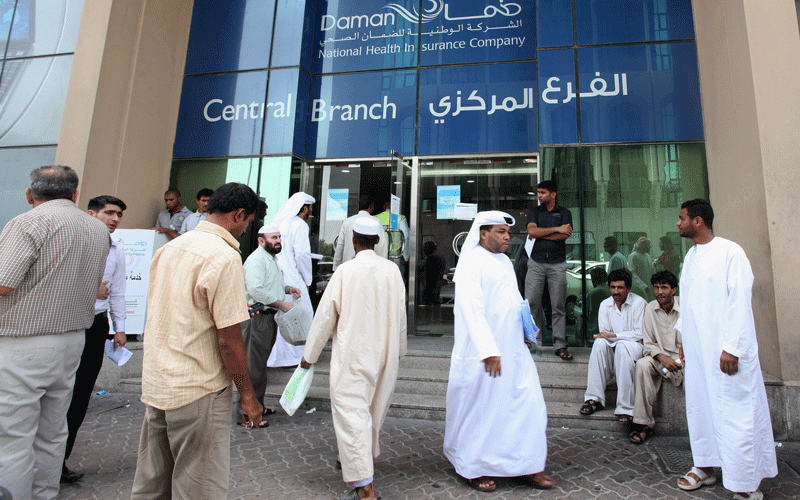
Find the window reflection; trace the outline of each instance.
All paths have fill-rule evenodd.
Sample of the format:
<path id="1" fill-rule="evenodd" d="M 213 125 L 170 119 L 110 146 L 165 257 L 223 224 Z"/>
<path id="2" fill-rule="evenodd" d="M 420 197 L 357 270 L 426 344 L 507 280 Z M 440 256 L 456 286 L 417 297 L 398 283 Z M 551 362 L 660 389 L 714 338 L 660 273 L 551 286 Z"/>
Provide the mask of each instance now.
<path id="1" fill-rule="evenodd" d="M 649 279 L 653 272 L 667 269 L 679 276 L 683 258 L 692 242 L 680 237 L 675 224 L 681 203 L 692 198 L 708 198 L 708 190 L 704 146 L 700 144 L 650 144 L 644 145 L 543 148 L 540 152 L 542 179 L 555 179 L 559 185 L 559 203 L 572 210 L 576 220 L 579 212 L 583 239 L 571 242 L 578 231 L 567 242 L 568 259 L 571 263 L 568 279 L 568 296 L 577 295 L 575 306 L 576 343 L 582 344 L 583 335 L 591 334 L 596 325 L 596 308 L 591 306 L 602 293 L 594 291 L 602 277 L 597 271 L 593 282 L 592 271 L 599 268 L 606 272 L 623 266 L 632 272 L 634 279 L 633 291 L 648 300 L 654 300 Z M 569 283 L 570 275 L 576 283 Z"/>

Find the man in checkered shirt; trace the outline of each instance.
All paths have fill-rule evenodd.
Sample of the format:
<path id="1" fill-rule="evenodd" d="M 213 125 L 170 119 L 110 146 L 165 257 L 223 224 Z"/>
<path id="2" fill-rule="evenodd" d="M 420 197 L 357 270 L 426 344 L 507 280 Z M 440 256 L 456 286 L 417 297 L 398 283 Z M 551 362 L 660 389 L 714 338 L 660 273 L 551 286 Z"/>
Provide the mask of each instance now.
<path id="1" fill-rule="evenodd" d="M 76 171 L 64 166 L 44 166 L 31 172 L 31 187 L 25 190 L 26 198 L 33 208 L 9 221 L 0 235 L 0 484 L 10 490 L 15 499 L 52 499 L 57 495 L 67 433 L 66 413 L 71 401 L 75 374 L 84 345 L 84 331 L 94 321 L 94 305 L 110 247 L 110 237 L 105 224 L 76 207 L 78 179 Z"/>

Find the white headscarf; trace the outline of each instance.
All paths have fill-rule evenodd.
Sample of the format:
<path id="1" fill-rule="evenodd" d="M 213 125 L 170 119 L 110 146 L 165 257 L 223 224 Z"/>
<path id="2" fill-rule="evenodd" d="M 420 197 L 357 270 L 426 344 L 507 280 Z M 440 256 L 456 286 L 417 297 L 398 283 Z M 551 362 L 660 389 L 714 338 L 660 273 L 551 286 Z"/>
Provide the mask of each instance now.
<path id="1" fill-rule="evenodd" d="M 314 197 L 303 192 L 297 192 L 290 197 L 281 207 L 276 214 L 271 223 L 271 224 L 280 228 L 281 233 L 284 233 L 288 228 L 288 221 L 298 214 L 303 206 L 307 204 L 312 204 L 316 201 Z"/>
<path id="2" fill-rule="evenodd" d="M 461 268 L 466 256 L 480 245 L 480 227 L 484 225 L 493 225 L 497 224 L 515 226 L 515 219 L 507 213 L 500 211 L 486 211 L 477 213 L 470 230 L 461 248 L 459 260 L 454 274 L 453 281 L 457 281 Z"/>

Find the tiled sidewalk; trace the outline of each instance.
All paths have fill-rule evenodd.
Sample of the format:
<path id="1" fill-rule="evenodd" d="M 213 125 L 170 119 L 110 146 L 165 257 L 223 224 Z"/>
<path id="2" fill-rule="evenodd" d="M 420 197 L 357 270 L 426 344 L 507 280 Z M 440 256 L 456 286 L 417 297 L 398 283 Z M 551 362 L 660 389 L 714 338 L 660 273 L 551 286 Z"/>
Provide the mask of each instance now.
<path id="1" fill-rule="evenodd" d="M 720 484 L 687 493 L 675 487 L 676 475 L 666 470 L 671 465 L 658 457 L 672 456 L 671 466 L 689 459 L 687 438 L 655 437 L 642 446 L 630 445 L 626 434 L 567 429 L 548 429 L 549 451 L 547 472 L 556 478 L 556 488 L 541 492 L 511 479 L 499 479 L 497 492 L 487 494 L 475 491 L 459 478 L 442 452 L 444 422 L 388 418 L 384 426 L 381 442 L 381 456 L 376 460 L 375 483 L 379 494 L 384 500 L 465 498 L 472 499 L 568 498 L 572 499 L 673 498 L 729 499 L 733 497 Z M 335 466 L 336 448 L 330 414 L 325 412 L 301 413 L 290 418 L 281 411 L 270 419 L 270 428 L 247 430 L 231 425 L 231 472 L 230 499 L 333 499 L 346 489 Z M 144 408 L 135 395 L 108 394 L 94 397 L 68 465 L 73 470 L 87 474 L 77 485 L 63 485 L 58 499 L 129 499 L 134 474 L 139 435 Z M 800 446 L 796 443 L 782 443 L 779 449 L 779 477 L 762 482 L 762 490 L 769 500 L 800 498 L 800 475 L 788 464 L 800 465 Z"/>

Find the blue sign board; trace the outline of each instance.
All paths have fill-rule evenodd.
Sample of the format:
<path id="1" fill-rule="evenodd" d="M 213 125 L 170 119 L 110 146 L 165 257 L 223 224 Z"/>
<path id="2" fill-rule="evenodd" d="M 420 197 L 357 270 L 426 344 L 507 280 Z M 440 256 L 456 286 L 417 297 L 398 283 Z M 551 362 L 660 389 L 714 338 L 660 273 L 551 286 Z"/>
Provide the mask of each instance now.
<path id="1" fill-rule="evenodd" d="M 535 4 L 534 0 L 517 0 L 513 2 L 498 0 L 444 1 L 423 2 L 423 4 L 435 6 L 424 12 L 431 20 L 420 27 L 420 66 L 464 63 L 484 63 L 501 61 L 535 59 L 536 55 Z"/>
<path id="2" fill-rule="evenodd" d="M 694 43 L 671 43 L 667 44 L 639 45 L 578 49 L 578 60 L 580 88 L 573 84 L 573 92 L 579 93 L 581 114 L 581 138 L 583 143 L 704 140 L 696 49 Z M 549 93 L 549 99 L 563 101 L 570 98 L 569 81 L 561 83 L 561 90 Z M 545 94 L 549 89 L 542 90 L 543 101 Z"/>
<path id="3" fill-rule="evenodd" d="M 555 96 L 554 91 L 549 89 L 565 87 L 564 94 L 568 94 L 567 83 L 571 86 L 575 79 L 575 51 L 571 49 L 541 51 L 539 58 L 539 72 L 538 79 L 541 101 L 539 107 L 540 133 L 539 144 L 578 144 L 577 100 L 568 98 L 564 95 Z"/>
<path id="4" fill-rule="evenodd" d="M 325 73 L 377 69 L 386 69 L 415 66 L 417 61 L 417 51 L 416 47 L 419 30 L 419 0 L 400 0 L 390 4 L 382 0 L 321 0 L 318 5 L 312 58 L 314 73 Z"/>
<path id="5" fill-rule="evenodd" d="M 258 155 L 262 153 L 262 131 L 265 121 L 268 127 L 264 137 L 264 154 L 302 152 L 302 134 L 307 86 L 298 75 L 299 69 L 273 70 L 272 75 L 274 81 L 270 83 L 269 99 L 265 99 L 267 92 L 268 71 L 261 71 L 191 77 L 184 78 L 173 156 L 179 158 Z"/>
<path id="6" fill-rule="evenodd" d="M 416 71 L 388 71 L 353 74 L 312 77 L 307 122 L 308 135 L 306 153 L 311 158 L 342 158 L 388 156 L 393 149 L 404 155 L 414 154 L 416 102 Z"/>
<path id="7" fill-rule="evenodd" d="M 536 63 L 525 63 L 420 69 L 418 155 L 473 153 L 538 151 L 538 135 Z"/>

